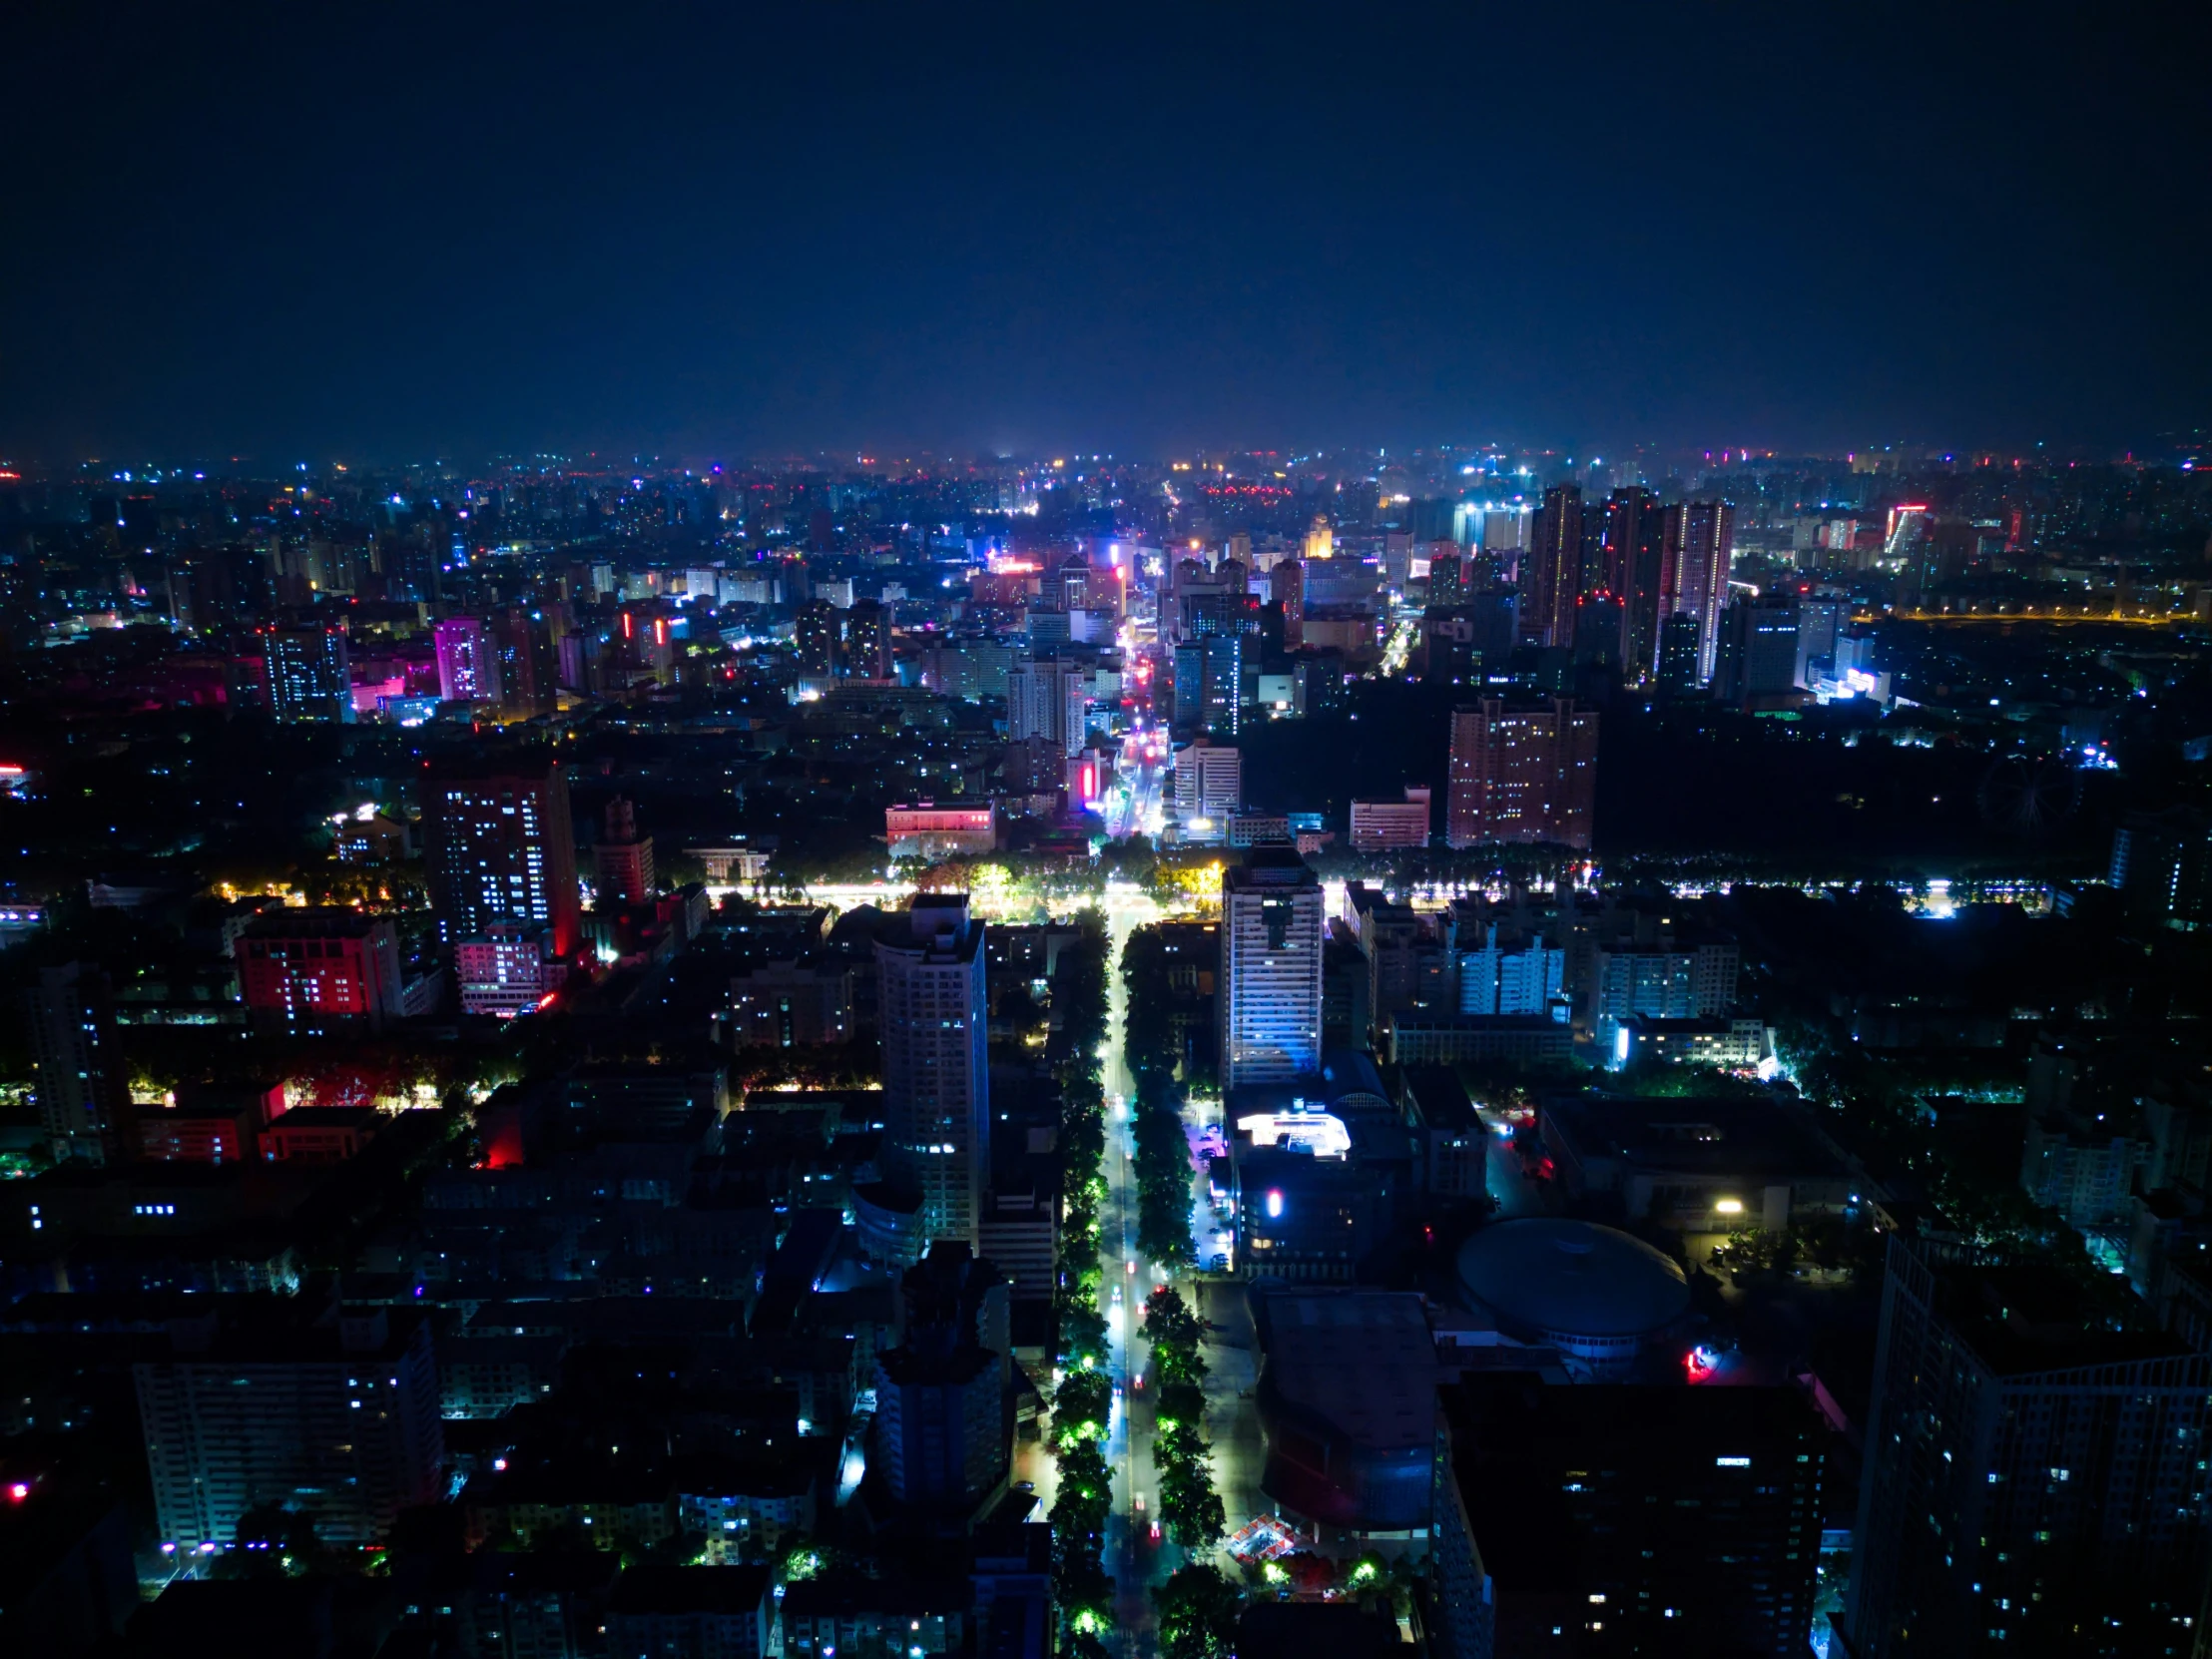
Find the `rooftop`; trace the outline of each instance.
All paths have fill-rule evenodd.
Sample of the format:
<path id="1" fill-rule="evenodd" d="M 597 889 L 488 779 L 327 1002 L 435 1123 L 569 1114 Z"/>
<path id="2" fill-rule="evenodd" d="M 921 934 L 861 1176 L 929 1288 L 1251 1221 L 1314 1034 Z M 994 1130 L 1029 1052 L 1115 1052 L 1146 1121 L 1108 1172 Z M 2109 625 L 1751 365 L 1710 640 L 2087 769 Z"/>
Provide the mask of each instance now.
<path id="1" fill-rule="evenodd" d="M 1459 1277 L 1470 1295 L 1505 1321 L 1529 1329 L 1592 1338 L 1641 1336 L 1664 1329 L 1687 1310 L 1690 1294 L 1683 1270 L 1657 1250 L 1617 1230 L 1571 1219 L 1527 1218 L 1491 1224 L 1477 1231 L 1459 1250 Z"/>
<path id="2" fill-rule="evenodd" d="M 1284 1292 L 1264 1297 L 1260 1312 L 1269 1387 L 1283 1402 L 1320 1416 L 1350 1443 L 1373 1450 L 1428 1443 L 1433 1433 L 1433 1400 L 1436 1368 L 1434 1342 L 1420 1295 L 1378 1291 Z"/>

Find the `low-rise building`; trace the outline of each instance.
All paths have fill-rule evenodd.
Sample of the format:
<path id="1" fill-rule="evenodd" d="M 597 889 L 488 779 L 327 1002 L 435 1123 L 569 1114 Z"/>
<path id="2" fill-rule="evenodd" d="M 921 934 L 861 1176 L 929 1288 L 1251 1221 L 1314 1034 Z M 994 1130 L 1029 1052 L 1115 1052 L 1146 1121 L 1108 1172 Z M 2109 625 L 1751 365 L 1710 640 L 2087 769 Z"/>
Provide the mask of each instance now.
<path id="1" fill-rule="evenodd" d="M 1587 1094 L 1546 1098 L 1539 1104 L 1538 1131 L 1570 1195 L 1616 1200 L 1625 1216 L 1696 1231 L 1729 1231 L 1749 1225 L 1778 1231 L 1800 1214 L 1841 1213 L 1852 1200 L 1852 1178 L 1838 1150 L 1794 1108 L 1772 1099 L 1736 1100 L 1691 1097 L 1647 1099 Z"/>
<path id="2" fill-rule="evenodd" d="M 996 807 L 987 802 L 977 806 L 940 806 L 930 803 L 885 808 L 885 835 L 891 860 L 905 858 L 933 860 L 952 855 L 989 853 L 999 844 Z"/>

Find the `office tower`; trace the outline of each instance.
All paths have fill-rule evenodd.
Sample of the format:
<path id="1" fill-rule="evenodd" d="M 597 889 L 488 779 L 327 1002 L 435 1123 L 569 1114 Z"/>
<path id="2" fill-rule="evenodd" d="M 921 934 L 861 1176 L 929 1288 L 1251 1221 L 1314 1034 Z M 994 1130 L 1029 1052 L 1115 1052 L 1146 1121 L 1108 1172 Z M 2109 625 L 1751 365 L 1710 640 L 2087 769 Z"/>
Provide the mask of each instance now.
<path id="1" fill-rule="evenodd" d="M 1455 848 L 1489 841 L 1554 842 L 1582 850 L 1591 845 L 1599 724 L 1597 711 L 1578 708 L 1571 699 L 1554 699 L 1547 708 L 1508 711 L 1500 699 L 1485 699 L 1477 705 L 1453 711 L 1446 840 Z"/>
<path id="2" fill-rule="evenodd" d="M 2112 1331 L 2104 1311 L 2054 1267 L 1891 1233 L 1850 1593 L 1844 1625 L 1854 1659 L 1942 1654 L 2191 1653 L 2205 1592 L 2207 1521 L 2206 1435 L 2212 1432 L 2212 1358 L 2163 1335 Z"/>
<path id="3" fill-rule="evenodd" d="M 1563 483 L 1543 492 L 1543 504 L 1535 517 L 1529 549 L 1522 560 L 1524 605 L 1521 622 L 1539 644 L 1565 646 L 1572 644 L 1574 605 L 1585 590 L 1583 509 L 1579 486 Z"/>
<path id="4" fill-rule="evenodd" d="M 1240 751 L 1233 745 L 1213 744 L 1202 738 L 1174 751 L 1173 797 L 1176 816 L 1185 823 L 1202 819 L 1218 826 L 1237 813 L 1242 805 Z"/>
<path id="5" fill-rule="evenodd" d="M 1663 511 L 1654 492 L 1640 486 L 1614 490 L 1606 503 L 1603 534 L 1603 584 L 1621 606 L 1620 661 L 1624 675 L 1632 683 L 1647 680 L 1656 670 L 1659 628 L 1674 581 L 1676 563 L 1671 532 L 1680 529 L 1671 515 Z"/>
<path id="6" fill-rule="evenodd" d="M 1269 573 L 1270 595 L 1272 601 L 1282 606 L 1283 626 L 1283 650 L 1294 653 L 1303 647 L 1305 575 L 1303 563 L 1293 558 L 1277 563 Z"/>
<path id="7" fill-rule="evenodd" d="M 1656 685 L 1661 692 L 1679 694 L 1695 692 L 1702 684 L 1700 668 L 1702 637 L 1698 618 L 1685 610 L 1669 616 L 1661 623 Z"/>
<path id="8" fill-rule="evenodd" d="M 1794 1386 L 1672 1387 L 1620 1383 L 1544 1384 L 1525 1374 L 1475 1375 L 1440 1393 L 1444 1448 L 1437 1467 L 1433 1560 L 1438 1651 L 1453 1655 L 1702 1653 L 1796 1659 L 1810 1651 L 1829 1430 L 1805 1394 Z"/>
<path id="9" fill-rule="evenodd" d="M 170 1322 L 171 1356 L 137 1363 L 133 1370 L 161 1538 L 184 1561 L 206 1544 L 231 1547 L 242 1515 L 259 1506 L 279 1505 L 307 1515 L 320 1542 L 343 1546 L 379 1545 L 402 1509 L 438 1501 L 444 1449 L 428 1317 L 384 1308 L 314 1308 L 306 1298 L 208 1298 L 193 1318 Z"/>
<path id="10" fill-rule="evenodd" d="M 1669 535 L 1675 549 L 1675 577 L 1664 607 L 1667 615 L 1688 615 L 1696 619 L 1699 648 L 1696 683 L 1703 686 L 1712 680 L 1722 612 L 1726 603 L 1733 548 L 1733 506 L 1725 501 L 1685 502 L 1667 509 L 1671 522 Z"/>
<path id="11" fill-rule="evenodd" d="M 504 715 L 511 719 L 528 719 L 554 713 L 558 705 L 555 649 L 547 626 L 522 607 L 510 607 L 493 616 L 486 631 L 486 644 L 496 667 L 496 684 L 493 689 Z"/>
<path id="12" fill-rule="evenodd" d="M 1220 1074 L 1224 1091 L 1247 1084 L 1287 1082 L 1319 1071 L 1322 1015 L 1325 900 L 1319 878 L 1292 846 L 1271 843 L 1249 849 L 1242 864 L 1224 869 L 1217 994 L 1220 1011 Z"/>
<path id="13" fill-rule="evenodd" d="M 1090 681 L 1081 664 L 1075 662 L 1048 659 L 1015 664 L 1006 675 L 1008 738 L 1016 743 L 1036 738 L 1054 746 L 1065 755 L 1078 754 L 1086 746 Z"/>
<path id="14" fill-rule="evenodd" d="M 652 835 L 638 833 L 633 803 L 618 796 L 605 808 L 602 836 L 594 847 L 597 899 L 603 905 L 614 903 L 643 903 L 653 898 L 657 885 Z"/>
<path id="15" fill-rule="evenodd" d="M 1837 642 L 1850 618 L 1850 603 L 1842 597 L 1833 595 L 1803 595 L 1797 601 L 1797 627 L 1794 685 L 1801 689 L 1810 689 L 1817 678 L 1825 676 L 1833 680 Z"/>
<path id="16" fill-rule="evenodd" d="M 874 1452 L 888 1492 L 894 1502 L 950 1520 L 967 1516 L 1002 1491 L 1009 1469 L 1014 1433 L 1009 1285 L 993 1264 L 976 1258 L 967 1243 L 935 1242 L 921 1262 L 908 1269 L 900 1283 L 900 1341 L 876 1360 Z"/>
<path id="17" fill-rule="evenodd" d="M 1775 592 L 1741 600 L 1729 606 L 1721 618 L 1722 639 L 1715 660 L 1714 683 L 1716 697 L 1725 702 L 1742 704 L 1756 698 L 1790 693 L 1795 687 L 1798 668 L 1798 615 L 1795 595 Z"/>
<path id="18" fill-rule="evenodd" d="M 129 1156 L 132 1116 L 106 975 L 91 964 L 76 961 L 42 969 L 27 997 L 34 1073 L 42 1129 L 57 1162 L 105 1163 Z"/>
<path id="19" fill-rule="evenodd" d="M 269 707 L 277 722 L 351 722 L 352 708 L 346 635 L 338 628 L 304 627 L 272 629 L 262 633 L 265 653 L 264 685 Z"/>
<path id="20" fill-rule="evenodd" d="M 879 1158 L 885 1182 L 919 1199 L 918 1238 L 925 1243 L 946 1240 L 976 1245 L 990 1169 L 984 925 L 970 914 L 966 894 L 917 894 L 905 915 L 892 915 L 875 946 L 882 1045 L 884 1138 Z"/>
<path id="21" fill-rule="evenodd" d="M 1208 735 L 1233 741 L 1238 735 L 1241 710 L 1245 642 L 1239 634 L 1200 636 L 1176 647 L 1172 728 L 1178 736 Z"/>
<path id="22" fill-rule="evenodd" d="M 846 614 L 844 671 L 853 678 L 887 680 L 892 677 L 891 611 L 889 607 L 876 600 L 858 601 Z"/>
<path id="23" fill-rule="evenodd" d="M 449 617 L 436 623 L 433 634 L 441 701 L 496 704 L 501 692 L 496 661 L 483 621 L 474 617 Z"/>
<path id="24" fill-rule="evenodd" d="M 506 920 L 543 923 L 551 927 L 555 956 L 570 959 L 581 944 L 581 910 L 566 774 L 561 762 L 543 757 L 516 756 L 477 767 L 464 762 L 434 766 L 424 785 L 425 863 L 427 879 L 443 940 L 482 935 L 492 922 Z"/>
<path id="25" fill-rule="evenodd" d="M 288 1033 L 317 1034 L 358 1029 L 373 1033 L 401 1014 L 402 986 L 396 932 L 391 919 L 342 908 L 300 909 L 281 907 L 262 912 L 246 926 L 235 947 L 243 998 L 258 1027 Z"/>

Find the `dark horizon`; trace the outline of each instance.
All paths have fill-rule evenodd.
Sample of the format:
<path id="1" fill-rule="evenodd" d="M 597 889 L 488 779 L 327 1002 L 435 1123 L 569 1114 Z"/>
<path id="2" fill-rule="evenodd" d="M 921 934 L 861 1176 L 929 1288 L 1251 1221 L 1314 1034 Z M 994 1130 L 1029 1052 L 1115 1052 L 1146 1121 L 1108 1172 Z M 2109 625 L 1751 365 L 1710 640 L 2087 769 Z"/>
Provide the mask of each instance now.
<path id="1" fill-rule="evenodd" d="M 1022 453 L 1430 447 L 1499 438 L 1530 447 L 1746 447 L 1800 454 L 1899 444 L 2107 453 L 2177 446 L 2204 425 L 2212 320 L 2201 303 L 2208 108 L 2192 79 L 2205 27 L 2028 13 L 1587 14 L 1569 37 L 1514 17 L 1308 12 L 650 15 L 615 30 L 572 12 L 303 14 L 233 7 L 231 23 L 127 10 L 46 15 L 17 26 L 18 93 L 0 119 L 17 171 L 18 254 L 0 272 L 15 349 L 0 358 L 0 451 L 16 458 L 563 454 Z"/>

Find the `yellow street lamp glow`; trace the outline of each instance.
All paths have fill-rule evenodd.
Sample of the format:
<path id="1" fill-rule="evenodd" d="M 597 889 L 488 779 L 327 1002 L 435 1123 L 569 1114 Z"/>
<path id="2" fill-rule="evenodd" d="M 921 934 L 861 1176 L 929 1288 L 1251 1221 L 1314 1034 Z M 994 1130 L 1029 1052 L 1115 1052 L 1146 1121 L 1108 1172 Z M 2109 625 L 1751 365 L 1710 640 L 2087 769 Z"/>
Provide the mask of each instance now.
<path id="1" fill-rule="evenodd" d="M 1739 1200 L 1731 1198 L 1726 1198 L 1716 1201 L 1715 1208 L 1717 1213 L 1725 1215 L 1739 1215 L 1743 1213 L 1744 1207 L 1743 1203 Z"/>

